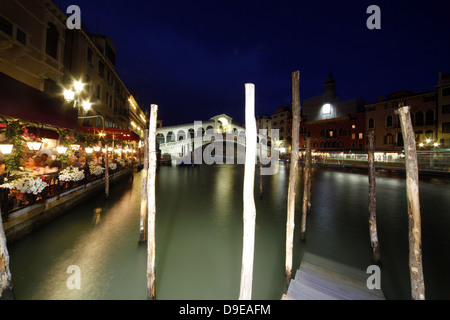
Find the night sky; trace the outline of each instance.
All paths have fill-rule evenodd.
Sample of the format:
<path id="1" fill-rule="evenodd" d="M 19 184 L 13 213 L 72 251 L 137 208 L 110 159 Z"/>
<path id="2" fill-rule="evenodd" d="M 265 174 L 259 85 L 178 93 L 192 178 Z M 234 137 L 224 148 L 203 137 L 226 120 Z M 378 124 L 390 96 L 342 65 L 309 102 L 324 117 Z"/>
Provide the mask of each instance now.
<path id="1" fill-rule="evenodd" d="M 138 101 L 148 107 L 152 102 L 159 105 L 158 118 L 163 120 L 165 125 L 207 120 L 213 116 L 224 113 L 243 123 L 244 117 L 244 84 L 250 82 L 256 85 L 256 114 L 273 114 L 276 108 L 292 103 L 292 72 L 300 70 L 301 100 L 323 93 L 323 85 L 330 71 L 336 80 L 336 90 L 341 100 L 363 97 L 369 103 L 396 90 L 412 90 L 416 93 L 434 89 L 438 79 L 438 70 L 450 74 L 450 0 L 410 1 L 371 1 L 233 0 L 176 0 L 166 1 L 55 0 L 64 12 L 71 3 L 80 6 L 83 22 L 91 32 L 104 34 L 112 39 L 118 52 L 116 71 L 131 92 L 138 91 Z M 373 3 L 381 8 L 381 30 L 369 30 L 365 24 L 370 15 L 365 11 Z"/>

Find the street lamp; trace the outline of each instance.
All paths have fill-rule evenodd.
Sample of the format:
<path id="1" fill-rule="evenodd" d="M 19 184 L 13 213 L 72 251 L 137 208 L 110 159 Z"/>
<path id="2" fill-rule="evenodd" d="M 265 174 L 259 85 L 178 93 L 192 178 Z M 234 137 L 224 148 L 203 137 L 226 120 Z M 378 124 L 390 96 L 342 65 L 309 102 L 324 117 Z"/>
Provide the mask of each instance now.
<path id="1" fill-rule="evenodd" d="M 84 88 L 84 84 L 83 83 L 78 81 L 74 81 L 72 85 L 73 89 L 65 90 L 64 93 L 64 99 L 69 103 L 73 102 L 74 100 L 74 104 L 73 107 L 77 109 L 81 114 L 81 110 L 83 110 L 86 114 L 91 108 L 92 104 L 88 101 L 83 101 L 82 103 L 80 96 Z"/>

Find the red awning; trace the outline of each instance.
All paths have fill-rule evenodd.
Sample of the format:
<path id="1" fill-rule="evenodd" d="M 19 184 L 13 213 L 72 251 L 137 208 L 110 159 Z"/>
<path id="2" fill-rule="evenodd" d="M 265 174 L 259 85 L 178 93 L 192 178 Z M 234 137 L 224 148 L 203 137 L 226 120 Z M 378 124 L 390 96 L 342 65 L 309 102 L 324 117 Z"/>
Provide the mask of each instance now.
<path id="1" fill-rule="evenodd" d="M 51 125 L 61 128 L 72 129 L 79 129 L 78 120 L 78 113 L 76 109 L 66 104 L 62 101 L 52 97 L 45 93 L 6 75 L 0 72 L 0 115 L 6 116 L 18 119 Z"/>
<path id="2" fill-rule="evenodd" d="M 120 129 L 114 128 L 106 128 L 105 127 L 104 132 L 102 127 L 81 127 L 81 131 L 87 132 L 89 133 L 98 134 L 102 132 L 102 130 L 106 135 L 106 136 L 115 140 L 132 141 L 136 141 L 136 142 L 140 141 L 140 137 L 135 133 L 129 130 Z"/>

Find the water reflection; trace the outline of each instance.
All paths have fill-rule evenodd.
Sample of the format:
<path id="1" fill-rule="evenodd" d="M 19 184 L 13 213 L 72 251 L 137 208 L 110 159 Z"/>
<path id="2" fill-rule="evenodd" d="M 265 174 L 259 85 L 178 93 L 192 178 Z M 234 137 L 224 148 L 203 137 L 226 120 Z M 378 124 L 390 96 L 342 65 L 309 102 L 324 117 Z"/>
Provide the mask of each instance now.
<path id="1" fill-rule="evenodd" d="M 11 267 L 17 299 L 146 299 L 146 244 L 139 244 L 139 221 L 142 174 L 137 174 L 134 179 L 112 186 L 109 201 L 95 197 L 51 223 L 10 246 Z M 242 193 L 244 165 L 216 165 L 193 168 L 160 167 L 157 175 L 156 260 L 158 299 L 238 299 L 239 289 L 242 243 Z M 301 242 L 299 229 L 301 216 L 302 181 L 303 171 L 299 169 L 298 176 L 295 225 L 294 267 L 299 267 L 301 255 L 306 252 L 365 270 L 371 262 L 368 222 L 368 181 L 366 173 L 358 171 L 315 168 L 312 172 L 312 210 L 308 217 L 306 242 Z M 259 169 L 255 177 L 256 230 L 253 299 L 279 299 L 284 292 L 284 260 L 287 196 L 289 168 L 281 163 L 277 176 L 263 176 L 263 198 L 259 197 Z M 386 297 L 393 299 L 409 299 L 409 288 L 407 214 L 404 175 L 394 176 L 377 172 L 377 217 L 382 260 L 382 284 Z M 435 177 L 421 180 L 420 191 L 422 215 L 424 268 L 427 298 L 450 298 L 449 252 L 450 246 L 449 183 L 447 179 Z M 66 283 L 69 276 L 66 272 L 69 265 L 78 265 L 81 271 L 81 290 L 68 290 Z"/>

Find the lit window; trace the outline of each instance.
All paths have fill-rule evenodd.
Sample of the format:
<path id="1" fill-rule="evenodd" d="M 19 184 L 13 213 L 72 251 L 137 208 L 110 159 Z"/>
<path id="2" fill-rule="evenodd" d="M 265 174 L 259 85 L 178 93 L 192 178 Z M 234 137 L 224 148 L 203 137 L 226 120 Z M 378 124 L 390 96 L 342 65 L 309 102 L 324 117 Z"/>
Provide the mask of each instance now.
<path id="1" fill-rule="evenodd" d="M 359 139 L 363 139 L 363 133 L 359 133 Z"/>
<path id="2" fill-rule="evenodd" d="M 355 129 L 356 127 L 357 126 L 353 124 L 352 127 L 352 129 Z"/>

